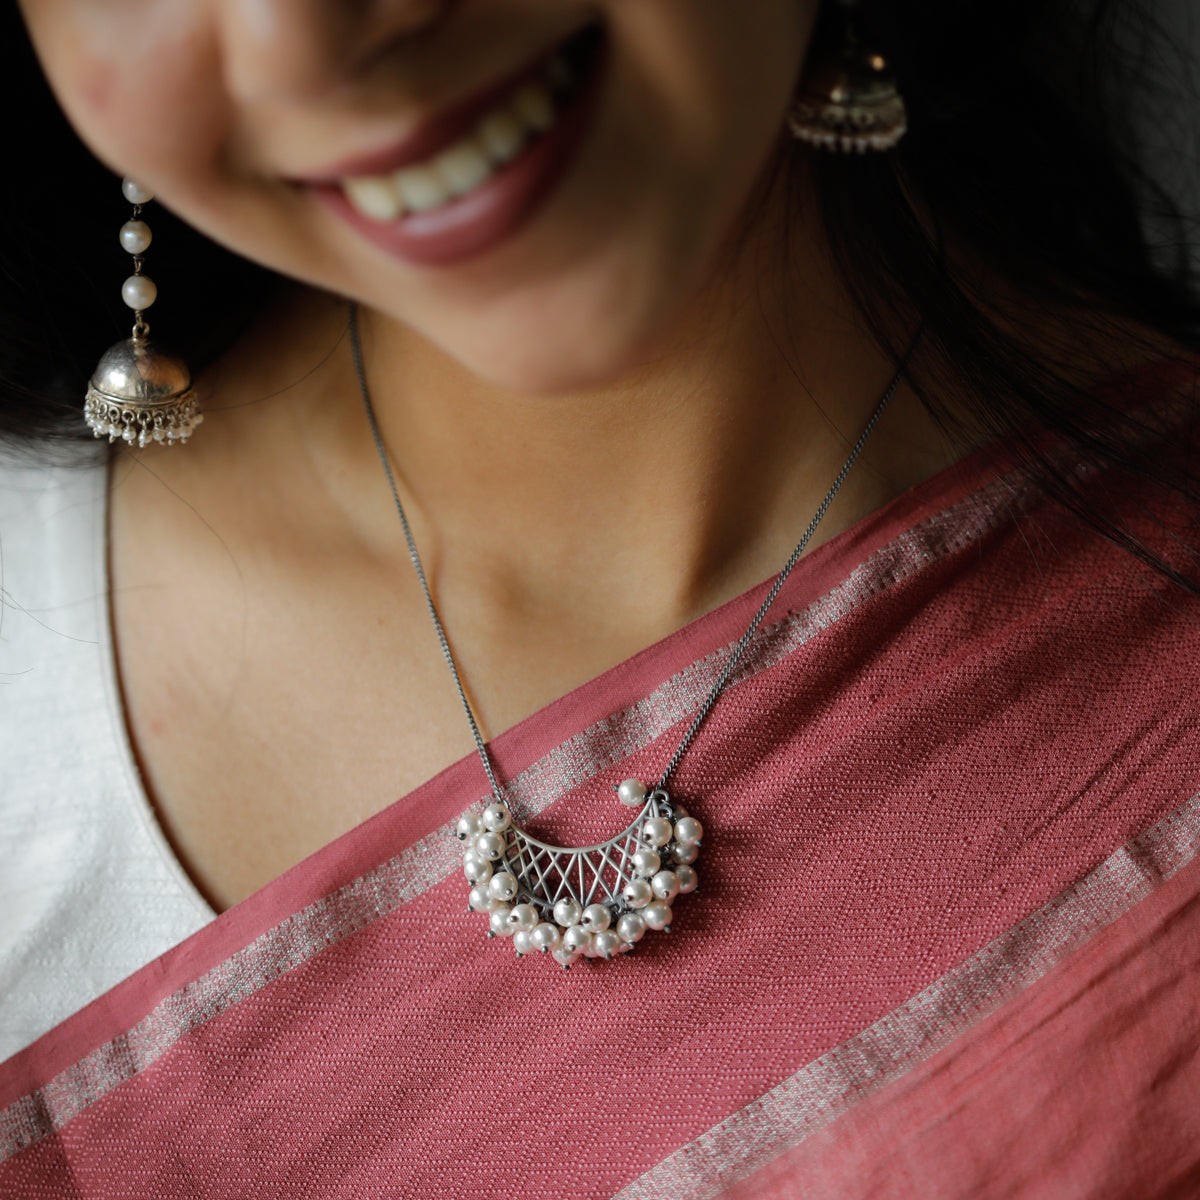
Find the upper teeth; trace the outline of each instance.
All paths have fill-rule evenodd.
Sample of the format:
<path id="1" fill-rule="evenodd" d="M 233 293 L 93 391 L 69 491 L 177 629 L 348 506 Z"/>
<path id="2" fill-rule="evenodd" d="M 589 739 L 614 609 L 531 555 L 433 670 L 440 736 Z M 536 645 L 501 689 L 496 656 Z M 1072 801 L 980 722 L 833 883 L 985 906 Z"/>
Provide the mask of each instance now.
<path id="1" fill-rule="evenodd" d="M 353 208 L 375 221 L 392 221 L 406 213 L 418 213 L 438 208 L 475 189 L 491 177 L 499 167 L 515 158 L 534 136 L 547 130 L 554 122 L 557 114 L 550 84 L 532 80 L 524 84 L 480 120 L 471 132 L 425 163 L 405 167 L 386 175 L 351 177 L 340 182 Z M 561 87 L 571 83 L 571 66 L 562 56 L 555 57 L 547 71 L 547 79 Z"/>

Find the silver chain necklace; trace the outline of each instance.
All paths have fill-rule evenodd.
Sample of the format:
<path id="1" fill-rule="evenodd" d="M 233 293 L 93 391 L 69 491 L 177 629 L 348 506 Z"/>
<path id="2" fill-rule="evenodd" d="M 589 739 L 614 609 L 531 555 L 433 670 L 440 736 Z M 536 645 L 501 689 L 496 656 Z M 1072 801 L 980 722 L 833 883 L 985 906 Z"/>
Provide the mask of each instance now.
<path id="1" fill-rule="evenodd" d="M 632 949 L 647 931 L 671 932 L 673 901 L 697 887 L 696 861 L 704 832 L 701 823 L 670 796 L 668 784 L 854 464 L 896 390 L 905 370 L 903 364 L 892 380 L 799 541 L 691 721 L 658 780 L 652 785 L 628 778 L 615 789 L 622 804 L 640 811 L 624 832 L 601 844 L 579 848 L 554 846 L 532 837 L 516 824 L 465 691 L 443 624 L 437 612 L 370 398 L 363 361 L 356 305 L 351 305 L 349 329 L 355 369 L 371 432 L 386 476 L 425 601 L 490 786 L 491 801 L 481 813 L 469 812 L 458 821 L 456 835 L 465 845 L 464 872 L 469 885 L 468 910 L 486 917 L 488 938 L 511 938 L 519 957 L 535 949 L 550 954 L 566 970 L 580 957 L 608 959 Z"/>

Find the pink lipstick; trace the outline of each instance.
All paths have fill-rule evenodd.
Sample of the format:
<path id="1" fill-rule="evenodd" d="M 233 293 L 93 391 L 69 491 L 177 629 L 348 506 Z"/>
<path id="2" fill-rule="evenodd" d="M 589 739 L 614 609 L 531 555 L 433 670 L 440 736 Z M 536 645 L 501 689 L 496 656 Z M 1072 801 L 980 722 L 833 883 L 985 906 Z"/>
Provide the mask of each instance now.
<path id="1" fill-rule="evenodd" d="M 605 39 L 599 26 L 588 26 L 547 57 L 423 123 L 404 141 L 380 152 L 349 159 L 319 177 L 302 181 L 320 202 L 369 241 L 403 261 L 427 267 L 449 266 L 483 255 L 532 219 L 570 168 L 591 125 L 606 73 Z M 355 202 L 346 194 L 354 188 Z"/>

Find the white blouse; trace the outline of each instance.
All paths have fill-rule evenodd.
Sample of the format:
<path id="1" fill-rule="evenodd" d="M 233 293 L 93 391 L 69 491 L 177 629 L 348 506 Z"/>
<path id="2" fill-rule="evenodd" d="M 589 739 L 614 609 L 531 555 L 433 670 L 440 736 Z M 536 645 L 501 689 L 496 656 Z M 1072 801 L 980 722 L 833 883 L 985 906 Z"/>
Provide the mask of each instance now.
<path id="1" fill-rule="evenodd" d="M 109 620 L 106 521 L 106 472 L 103 456 L 90 455 L 77 465 L 49 466 L 6 448 L 0 461 L 0 1062 L 214 918 L 214 913 L 184 872 L 160 829 L 140 781 L 122 711 Z"/>

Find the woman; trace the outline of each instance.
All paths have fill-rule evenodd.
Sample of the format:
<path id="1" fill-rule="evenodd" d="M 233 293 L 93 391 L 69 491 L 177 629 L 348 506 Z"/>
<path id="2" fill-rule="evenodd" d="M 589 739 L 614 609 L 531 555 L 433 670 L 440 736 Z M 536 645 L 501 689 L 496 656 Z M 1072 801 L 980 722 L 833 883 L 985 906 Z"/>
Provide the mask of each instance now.
<path id="1" fill-rule="evenodd" d="M 372 6 L 23 0 L 28 34 L 66 117 L 152 227 L 125 235 L 162 297 L 130 284 L 139 317 L 189 351 L 206 411 L 188 445 L 133 444 L 80 467 L 26 451 L 4 475 L 6 895 L 3 1195 L 1169 1196 L 1200 1180 L 1188 973 L 1195 965 L 1200 808 L 1192 395 L 1200 319 L 1183 264 L 1155 260 L 1140 225 L 1137 166 L 1124 151 L 1105 22 L 964 6 L 643 0 L 400 0 Z M 87 333 L 70 331 L 79 296 L 14 243 L 9 430 L 45 433 Z M 287 286 L 184 241 L 148 193 L 216 243 L 291 281 Z M 558 846 L 618 841 L 599 865 L 539 850 L 516 826 Z M 114 236 L 123 219 L 112 177 L 88 201 Z M 58 248 L 55 260 L 97 282 L 87 251 Z M 57 133 L 69 179 L 86 170 Z M 27 288 L 62 292 L 46 315 Z"/>

